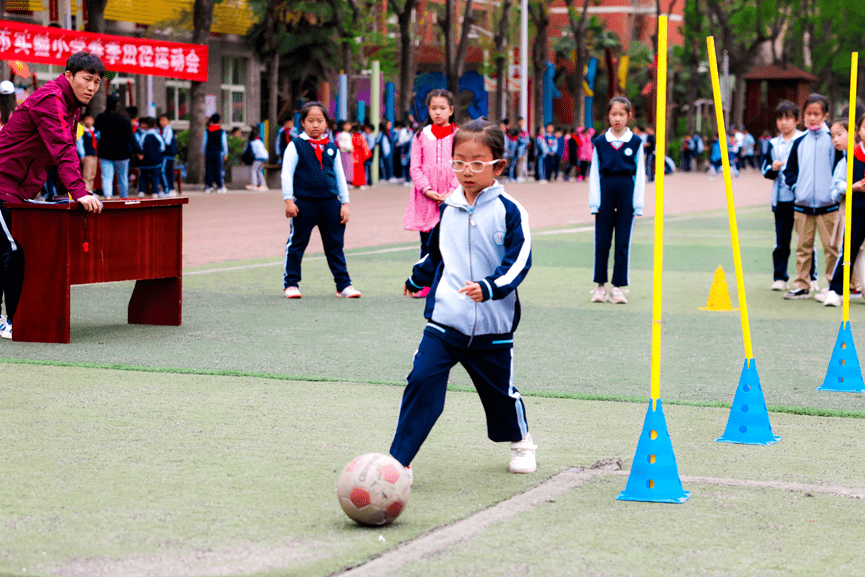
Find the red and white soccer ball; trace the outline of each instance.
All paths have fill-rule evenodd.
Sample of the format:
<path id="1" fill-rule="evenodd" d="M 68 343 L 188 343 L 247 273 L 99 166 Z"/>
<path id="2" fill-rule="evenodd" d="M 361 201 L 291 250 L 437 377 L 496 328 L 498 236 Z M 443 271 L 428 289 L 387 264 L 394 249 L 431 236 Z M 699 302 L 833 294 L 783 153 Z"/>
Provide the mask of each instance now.
<path id="1" fill-rule="evenodd" d="M 369 453 L 356 458 L 347 465 L 340 476 L 337 485 L 337 492 L 342 509 L 353 520 L 363 525 L 382 526 L 393 522 L 402 512 L 407 504 L 411 490 L 411 483 L 408 471 L 393 457 L 378 453 Z"/>

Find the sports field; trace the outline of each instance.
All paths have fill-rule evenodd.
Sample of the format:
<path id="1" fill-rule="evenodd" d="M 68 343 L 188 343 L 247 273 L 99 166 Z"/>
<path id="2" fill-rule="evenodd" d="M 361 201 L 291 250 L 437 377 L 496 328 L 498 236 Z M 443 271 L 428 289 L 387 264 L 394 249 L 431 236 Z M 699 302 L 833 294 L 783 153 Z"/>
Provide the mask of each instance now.
<path id="1" fill-rule="evenodd" d="M 585 206 L 586 185 L 524 185 L 511 189 L 532 216 L 534 266 L 520 290 L 524 316 L 516 336 L 515 383 L 525 397 L 530 427 L 538 447 L 539 472 L 518 477 L 507 472 L 508 447 L 487 441 L 481 406 L 463 369 L 453 371 L 446 410 L 414 464 L 415 484 L 408 507 L 393 526 L 376 529 L 357 527 L 339 509 L 334 488 L 340 468 L 359 453 L 388 451 L 404 380 L 423 327 L 422 302 L 402 297 L 401 286 L 417 256 L 414 235 L 399 230 L 406 191 L 386 188 L 353 201 L 347 263 L 362 300 L 337 300 L 324 258 L 312 252 L 304 261 L 303 300 L 287 301 L 281 294 L 281 250 L 286 224 L 273 193 L 274 210 L 242 214 L 211 203 L 239 201 L 193 196 L 187 213 L 183 327 L 135 326 L 124 324 L 131 283 L 73 287 L 71 345 L 1 343 L 0 428 L 0 575 L 391 575 L 865 575 L 865 396 L 820 392 L 842 313 L 812 301 L 785 301 L 768 290 L 774 233 L 766 180 L 749 173 L 736 182 L 739 226 L 755 357 L 774 432 L 784 438 L 773 447 L 718 444 L 745 358 L 738 312 L 703 312 L 716 266 L 723 265 L 735 307 L 737 295 L 722 184 L 686 175 L 667 178 L 670 215 L 666 220 L 661 396 L 682 482 L 693 495 L 683 506 L 615 501 L 625 485 L 645 414 L 649 387 L 653 222 L 650 209 L 634 226 L 629 305 L 590 304 L 593 234 Z M 853 301 L 850 314 L 854 340 L 865 348 L 865 304 Z M 252 233 L 236 221 L 248 217 L 262 225 Z"/>

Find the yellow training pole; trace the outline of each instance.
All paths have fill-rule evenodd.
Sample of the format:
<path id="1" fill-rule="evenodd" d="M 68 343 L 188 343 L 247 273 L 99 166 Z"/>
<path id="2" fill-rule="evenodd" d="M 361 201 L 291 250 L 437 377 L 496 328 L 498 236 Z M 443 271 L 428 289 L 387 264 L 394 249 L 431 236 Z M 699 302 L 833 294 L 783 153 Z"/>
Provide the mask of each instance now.
<path id="1" fill-rule="evenodd" d="M 656 117 L 655 198 L 654 248 L 653 271 L 653 315 L 652 338 L 651 389 L 652 409 L 656 409 L 657 401 L 660 397 L 661 318 L 662 314 L 663 236 L 665 159 L 666 154 L 667 36 L 667 16 L 661 16 L 658 21 L 658 47 Z"/>
<path id="2" fill-rule="evenodd" d="M 843 304 L 842 321 L 845 326 L 849 321 L 849 287 L 852 262 L 850 258 L 851 250 L 851 242 L 850 238 L 852 223 L 852 186 L 855 140 L 857 83 L 858 69 L 858 52 L 852 52 L 848 126 L 847 167 L 846 183 L 845 220 L 843 248 L 844 252 L 843 271 Z"/>
<path id="3" fill-rule="evenodd" d="M 723 113 L 716 54 L 714 42 L 714 37 L 709 36 L 707 40 L 717 126 L 721 151 L 731 238 L 743 337 L 746 360 L 751 364 L 753 357 L 742 264 L 736 216 L 732 188 L 732 183 L 727 143 L 726 126 Z"/>

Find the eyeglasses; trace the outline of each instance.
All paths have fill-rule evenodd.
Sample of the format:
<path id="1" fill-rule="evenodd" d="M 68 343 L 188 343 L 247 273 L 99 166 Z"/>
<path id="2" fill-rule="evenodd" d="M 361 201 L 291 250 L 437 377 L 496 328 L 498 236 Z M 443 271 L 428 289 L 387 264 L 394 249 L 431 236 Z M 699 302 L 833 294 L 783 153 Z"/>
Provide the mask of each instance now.
<path id="1" fill-rule="evenodd" d="M 451 165 L 455 172 L 463 172 L 466 168 L 470 168 L 470 171 L 474 173 L 479 173 L 483 171 L 487 165 L 494 165 L 503 161 L 503 158 L 491 161 L 475 161 L 467 162 L 460 160 L 451 160 Z"/>

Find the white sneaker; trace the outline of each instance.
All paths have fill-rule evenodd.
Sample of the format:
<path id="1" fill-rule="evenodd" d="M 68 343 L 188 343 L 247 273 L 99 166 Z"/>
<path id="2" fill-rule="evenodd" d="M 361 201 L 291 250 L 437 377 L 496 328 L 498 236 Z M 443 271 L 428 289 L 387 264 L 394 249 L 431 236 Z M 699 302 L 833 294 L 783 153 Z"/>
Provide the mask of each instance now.
<path id="1" fill-rule="evenodd" d="M 341 291 L 336 293 L 336 296 L 340 298 L 360 298 L 362 293 L 350 285 Z"/>
<path id="2" fill-rule="evenodd" d="M 227 193 L 227 189 L 224 185 L 223 187 L 219 188 L 216 192 L 220 194 L 225 194 Z"/>
<path id="3" fill-rule="evenodd" d="M 256 190 L 259 188 L 250 184 L 248 185 L 247 185 L 244 187 L 248 190 Z"/>
<path id="4" fill-rule="evenodd" d="M 605 287 L 598 287 L 591 291 L 592 296 L 591 301 L 592 303 L 599 302 L 607 302 L 607 293 Z"/>
<path id="5" fill-rule="evenodd" d="M 621 288 L 613 286 L 610 291 L 610 302 L 617 304 L 627 304 L 628 302 L 625 296 L 624 297 L 624 292 Z"/>
<path id="6" fill-rule="evenodd" d="M 7 339 L 12 339 L 12 324 L 5 319 L 0 327 L 0 337 Z"/>
<path id="7" fill-rule="evenodd" d="M 207 187 L 204 189 L 204 193 L 206 194 L 210 194 L 213 192 L 213 188 Z"/>
<path id="8" fill-rule="evenodd" d="M 291 286 L 284 289 L 285 297 L 289 299 L 302 298 L 301 292 L 300 292 L 298 287 L 294 286 Z"/>
<path id="9" fill-rule="evenodd" d="M 817 295 L 815 298 L 819 301 L 821 296 L 823 297 L 822 301 L 825 306 L 830 306 L 837 307 L 842 305 L 842 301 L 841 296 L 831 290 L 823 295 Z"/>
<path id="10" fill-rule="evenodd" d="M 270 190 L 268 186 L 266 185 L 260 185 L 257 189 L 257 190 L 262 191 L 266 191 Z"/>
<path id="11" fill-rule="evenodd" d="M 788 290 L 788 285 L 786 281 L 778 279 L 774 281 L 770 287 L 772 291 L 784 291 Z"/>
<path id="12" fill-rule="evenodd" d="M 810 290 L 813 292 L 819 292 L 820 290 L 819 286 L 818 281 L 814 280 L 811 281 Z"/>
<path id="13" fill-rule="evenodd" d="M 138 197 L 139 198 L 145 198 L 146 196 L 144 192 L 139 192 Z"/>
<path id="14" fill-rule="evenodd" d="M 530 433 L 527 433 L 524 439 L 518 442 L 511 442 L 511 449 L 510 472 L 519 474 L 526 473 L 532 473 L 537 470 L 536 457 L 536 452 L 537 446 L 533 442 Z"/>

